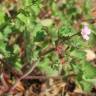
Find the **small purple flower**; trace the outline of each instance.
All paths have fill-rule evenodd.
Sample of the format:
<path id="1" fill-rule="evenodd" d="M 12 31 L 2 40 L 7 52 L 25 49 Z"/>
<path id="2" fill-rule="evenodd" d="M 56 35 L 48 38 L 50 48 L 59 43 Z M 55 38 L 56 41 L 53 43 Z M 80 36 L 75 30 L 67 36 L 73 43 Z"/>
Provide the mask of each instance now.
<path id="1" fill-rule="evenodd" d="M 84 24 L 82 30 L 81 29 L 81 34 L 83 38 L 83 39 L 88 40 L 89 40 L 89 36 L 91 32 L 91 30 L 88 26 L 88 24 Z"/>

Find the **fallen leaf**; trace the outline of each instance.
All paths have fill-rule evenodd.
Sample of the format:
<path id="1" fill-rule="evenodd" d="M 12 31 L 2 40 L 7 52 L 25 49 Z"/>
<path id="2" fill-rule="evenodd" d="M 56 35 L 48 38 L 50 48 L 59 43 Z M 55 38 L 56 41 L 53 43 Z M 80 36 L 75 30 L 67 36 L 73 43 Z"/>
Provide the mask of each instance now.
<path id="1" fill-rule="evenodd" d="M 17 86 L 16 84 L 16 90 L 19 91 L 24 91 L 25 90 L 22 83 L 21 82 L 18 82 Z"/>
<path id="2" fill-rule="evenodd" d="M 86 59 L 87 61 L 91 61 L 95 59 L 96 59 L 96 55 L 92 50 L 88 49 L 86 51 L 85 49 L 86 55 Z"/>

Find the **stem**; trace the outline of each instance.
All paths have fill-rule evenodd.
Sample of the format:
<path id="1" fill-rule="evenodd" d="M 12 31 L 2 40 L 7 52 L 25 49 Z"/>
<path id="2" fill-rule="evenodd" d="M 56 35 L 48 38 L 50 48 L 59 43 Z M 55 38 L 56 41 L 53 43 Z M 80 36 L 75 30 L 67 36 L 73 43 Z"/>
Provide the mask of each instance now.
<path id="1" fill-rule="evenodd" d="M 51 52 L 55 50 L 55 47 L 53 46 L 51 46 L 42 50 L 41 51 L 39 54 L 40 57 L 42 57 Z"/>

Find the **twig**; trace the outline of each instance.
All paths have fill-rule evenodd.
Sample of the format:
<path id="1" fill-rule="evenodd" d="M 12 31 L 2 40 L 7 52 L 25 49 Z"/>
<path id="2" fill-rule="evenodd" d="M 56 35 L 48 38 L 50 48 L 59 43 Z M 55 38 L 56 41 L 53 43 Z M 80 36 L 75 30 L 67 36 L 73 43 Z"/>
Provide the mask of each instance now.
<path id="1" fill-rule="evenodd" d="M 35 61 L 33 61 L 33 64 L 31 65 L 33 65 L 29 71 L 24 75 L 19 79 L 21 80 L 23 79 L 30 74 L 36 67 L 38 63 Z"/>
<path id="2" fill-rule="evenodd" d="M 38 80 L 44 79 L 42 80 L 49 79 L 45 76 L 25 76 L 27 77 L 23 79 L 29 80 L 34 79 L 40 79 Z"/>
<path id="3" fill-rule="evenodd" d="M 51 52 L 55 50 L 55 47 L 51 45 L 49 45 L 51 46 L 42 50 L 41 51 L 39 54 L 40 57 L 42 57 Z"/>
<path id="4" fill-rule="evenodd" d="M 30 79 L 28 80 L 33 79 L 46 79 L 44 80 L 52 78 L 57 79 L 59 78 L 60 79 L 64 77 L 65 76 L 25 76 L 27 77 L 22 79 L 25 80 L 23 79 L 27 80 Z"/>
<path id="5" fill-rule="evenodd" d="M 10 91 L 14 90 L 19 82 L 31 73 L 36 67 L 38 63 L 36 62 L 38 61 L 33 61 L 33 64 L 31 65 L 33 65 L 29 71 L 18 80 L 17 81 L 13 87 L 12 87 Z"/>

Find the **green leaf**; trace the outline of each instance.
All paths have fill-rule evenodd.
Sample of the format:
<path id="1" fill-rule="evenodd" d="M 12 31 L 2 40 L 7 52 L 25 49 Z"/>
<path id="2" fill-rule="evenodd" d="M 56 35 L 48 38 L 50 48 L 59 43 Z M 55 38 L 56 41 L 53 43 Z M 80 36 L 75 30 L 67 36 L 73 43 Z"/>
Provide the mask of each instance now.
<path id="1" fill-rule="evenodd" d="M 90 92 L 93 86 L 91 83 L 84 81 L 82 81 L 80 82 L 82 87 L 85 92 Z"/>
<path id="2" fill-rule="evenodd" d="M 85 62 L 82 67 L 84 77 L 89 78 L 87 79 L 92 79 L 96 77 L 96 68 L 94 67 L 93 66 L 91 63 L 87 62 Z"/>
<path id="3" fill-rule="evenodd" d="M 22 22 L 26 24 L 28 19 L 27 18 L 24 14 L 21 13 L 17 15 L 17 18 L 21 20 Z"/>
<path id="4" fill-rule="evenodd" d="M 69 42 L 70 42 L 70 45 L 74 47 L 81 48 L 82 48 L 86 45 L 85 44 L 82 38 L 83 37 L 81 37 L 77 35 L 73 37 L 72 37 Z"/>
<path id="5" fill-rule="evenodd" d="M 14 25 L 16 26 L 13 26 L 17 29 L 21 31 L 19 32 L 24 32 L 25 31 L 25 27 L 27 27 L 23 24 L 22 23 L 20 19 L 16 19 Z M 23 21 L 23 23 L 24 23 L 24 22 Z"/>
<path id="6" fill-rule="evenodd" d="M 37 32 L 36 35 L 35 41 L 39 42 L 44 40 L 45 36 L 44 32 L 42 30 L 41 32 Z"/>
<path id="7" fill-rule="evenodd" d="M 85 59 L 86 52 L 79 50 L 73 50 L 72 52 L 71 50 L 70 56 L 74 57 L 76 59 Z"/>
<path id="8" fill-rule="evenodd" d="M 25 6 L 30 6 L 32 4 L 32 0 L 23 0 L 24 6 L 27 7 Z"/>
<path id="9" fill-rule="evenodd" d="M 6 47 L 6 44 L 2 41 L 0 41 L 0 52 L 6 53 L 4 52 L 6 52 L 6 48 L 5 50 Z"/>
<path id="10" fill-rule="evenodd" d="M 5 23 L 5 13 L 4 12 L 0 10 L 0 25 L 4 23 Z"/>
<path id="11" fill-rule="evenodd" d="M 55 2 L 53 2 L 52 5 L 52 9 L 54 16 L 58 16 L 59 15 L 58 12 L 59 12 L 57 6 Z"/>
<path id="12" fill-rule="evenodd" d="M 88 17 L 88 15 L 90 15 L 92 4 L 93 3 L 89 0 L 84 0 L 83 10 L 85 11 L 83 11 L 86 17 Z"/>
<path id="13" fill-rule="evenodd" d="M 21 60 L 18 58 L 15 63 L 14 66 L 16 70 L 20 70 L 22 67 Z"/>
<path id="14" fill-rule="evenodd" d="M 49 59 L 47 58 L 45 58 L 44 61 L 40 62 L 40 64 L 38 66 L 41 70 L 42 71 L 48 75 L 46 76 L 57 76 L 59 72 L 58 71 L 58 70 L 51 68 L 50 63 L 51 63 Z"/>
<path id="15" fill-rule="evenodd" d="M 7 39 L 9 35 L 12 31 L 11 27 L 9 25 L 5 27 L 3 31 L 4 35 L 4 38 Z"/>
<path id="16" fill-rule="evenodd" d="M 18 54 L 20 50 L 19 45 L 15 44 L 13 47 L 14 49 L 13 53 L 16 54 Z"/>
<path id="17" fill-rule="evenodd" d="M 59 33 L 60 35 L 65 37 L 69 37 L 76 34 L 78 32 L 72 28 L 73 27 L 66 25 L 68 26 L 64 25 L 59 31 Z"/>
<path id="18" fill-rule="evenodd" d="M 0 39 L 1 41 L 4 37 L 1 31 L 0 33 Z"/>
<path id="19" fill-rule="evenodd" d="M 76 74 L 80 74 L 80 65 L 78 64 L 72 64 L 73 69 Z"/>
<path id="20" fill-rule="evenodd" d="M 82 78 L 84 81 L 91 83 L 95 85 L 96 83 L 96 78 L 91 79 L 87 78 L 83 75 Z"/>
<path id="21" fill-rule="evenodd" d="M 39 5 L 34 5 L 33 4 L 32 9 L 36 15 L 37 17 L 38 13 L 39 15 L 40 9 Z"/>
<path id="22" fill-rule="evenodd" d="M 96 43 L 95 41 L 96 39 L 96 34 L 95 36 L 92 32 L 90 35 L 90 38 L 88 44 L 90 47 L 95 47 Z"/>
<path id="23" fill-rule="evenodd" d="M 40 24 L 33 25 L 33 31 L 32 32 L 30 32 L 30 34 L 31 36 L 30 36 L 32 40 L 34 38 L 36 39 L 37 38 L 37 35 L 39 35 L 40 36 L 41 33 L 43 36 L 45 33 L 44 34 L 42 33 L 44 31 L 42 30 L 42 25 Z M 42 32 L 40 33 L 40 32 Z M 39 33 L 39 34 L 38 34 Z M 39 38 L 38 38 L 39 39 Z M 38 41 L 38 40 L 37 41 Z"/>
<path id="24" fill-rule="evenodd" d="M 3 54 L 5 58 L 9 56 L 10 54 L 6 49 L 6 43 L 4 41 L 0 41 L 0 53 L 2 53 Z"/>

